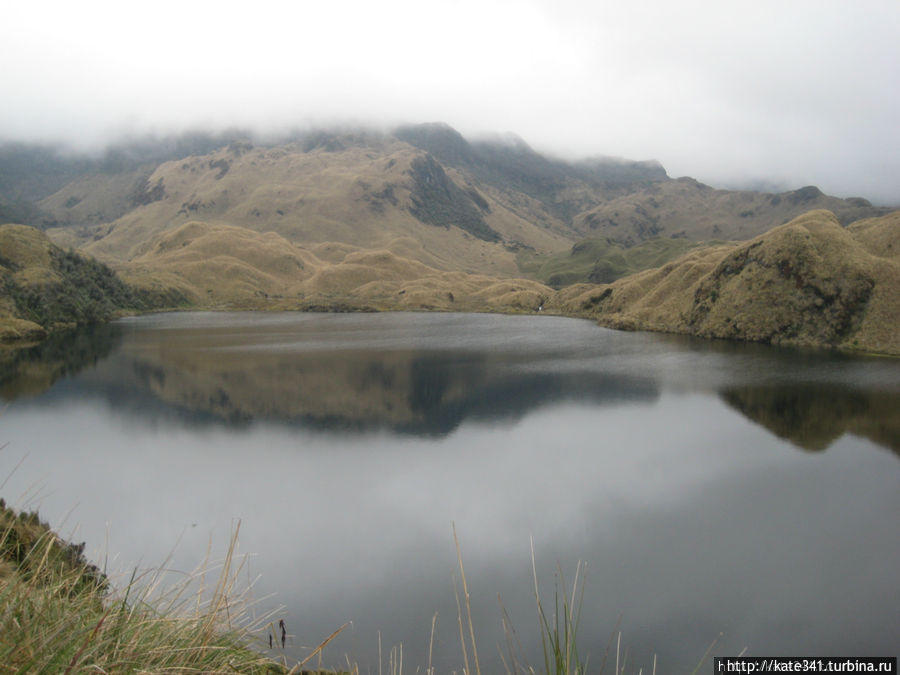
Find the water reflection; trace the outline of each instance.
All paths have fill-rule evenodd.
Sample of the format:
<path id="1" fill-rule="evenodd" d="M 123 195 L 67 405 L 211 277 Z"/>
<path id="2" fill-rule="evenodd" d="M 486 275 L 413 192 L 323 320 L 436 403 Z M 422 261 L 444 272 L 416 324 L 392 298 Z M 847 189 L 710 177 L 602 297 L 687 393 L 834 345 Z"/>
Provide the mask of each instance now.
<path id="1" fill-rule="evenodd" d="M 531 372 L 516 363 L 482 354 L 458 355 L 417 352 L 376 353 L 364 352 L 305 355 L 190 355 L 190 361 L 183 360 L 181 353 L 135 354 L 125 351 L 114 355 L 81 378 L 70 394 L 100 396 L 117 409 L 127 409 L 147 421 L 176 414 L 185 424 L 223 424 L 240 428 L 256 421 L 270 421 L 327 430 L 362 431 L 385 427 L 399 433 L 446 435 L 467 418 L 487 420 L 514 420 L 537 408 L 566 400 L 583 400 L 598 404 L 629 400 L 655 400 L 659 389 L 650 380 L 592 372 Z"/>
<path id="2" fill-rule="evenodd" d="M 747 417 L 782 438 L 805 450 L 816 451 L 824 450 L 847 432 L 864 437 L 900 454 L 900 393 L 874 390 L 864 391 L 831 385 L 783 384 L 775 386 L 762 386 L 728 389 L 721 392 L 721 399 Z"/>
<path id="3" fill-rule="evenodd" d="M 8 347 L 0 348 L 0 396 L 5 400 L 13 400 L 20 397 L 37 395 L 49 389 L 60 378 L 73 375 L 106 357 L 117 348 L 121 340 L 121 326 L 114 324 L 102 324 L 59 333 L 53 334 L 39 344 L 23 348 Z"/>
<path id="4" fill-rule="evenodd" d="M 0 396 L 8 401 L 49 391 L 61 377 L 71 379 L 48 394 L 51 398 L 94 396 L 148 424 L 175 421 L 187 425 L 226 425 L 236 429 L 262 420 L 323 430 L 362 431 L 383 428 L 399 433 L 436 436 L 450 434 L 466 420 L 516 420 L 541 407 L 571 400 L 600 405 L 629 401 L 654 401 L 664 389 L 715 392 L 733 409 L 801 449 L 822 451 L 848 431 L 900 453 L 900 369 L 894 361 L 857 359 L 835 354 L 669 336 L 611 333 L 582 322 L 551 318 L 442 315 L 333 316 L 286 314 L 187 313 L 144 317 L 55 336 L 34 348 L 0 353 Z"/>

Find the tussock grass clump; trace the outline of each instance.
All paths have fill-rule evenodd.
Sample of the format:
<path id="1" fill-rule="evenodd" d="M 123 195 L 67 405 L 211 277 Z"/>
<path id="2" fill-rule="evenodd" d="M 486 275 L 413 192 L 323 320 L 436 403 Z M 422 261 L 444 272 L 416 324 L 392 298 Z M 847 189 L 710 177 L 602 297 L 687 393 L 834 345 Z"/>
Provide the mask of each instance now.
<path id="1" fill-rule="evenodd" d="M 545 606 L 540 590 L 533 541 L 531 541 L 531 556 L 534 597 L 538 621 L 538 633 L 541 640 L 543 663 L 536 666 L 529 664 L 516 631 L 499 595 L 497 599 L 500 605 L 505 644 L 497 646 L 504 672 L 509 675 L 584 675 L 589 672 L 608 673 L 610 669 L 616 675 L 634 671 L 634 665 L 629 663 L 627 650 L 622 654 L 621 633 L 617 626 L 600 657 L 599 666 L 589 666 L 589 656 L 580 651 L 579 635 L 585 589 L 585 564 L 581 561 L 577 564 L 573 581 L 570 588 L 561 567 L 557 566 L 553 607 Z M 475 631 L 472 619 L 469 594 L 459 542 L 454 524 L 452 528 L 464 601 L 460 600 L 459 588 L 454 577 L 454 589 L 456 594 L 458 627 L 463 660 L 462 674 L 467 675 L 481 675 Z M 656 655 L 648 675 L 656 675 Z M 434 675 L 429 656 L 429 664 L 425 671 L 426 675 Z M 433 620 L 431 641 L 435 640 Z M 697 665 L 699 669 L 710 650 Z M 615 639 L 615 652 L 611 651 Z"/>
<path id="2" fill-rule="evenodd" d="M 174 586 L 163 587 L 164 571 L 132 575 L 122 591 L 114 591 L 106 575 L 83 558 L 82 547 L 63 542 L 34 514 L 17 514 L 3 504 L 0 515 L 0 672 L 21 673 L 132 672 L 285 673 L 289 670 L 247 647 L 269 618 L 253 621 L 249 619 L 247 597 L 234 591 L 241 564 L 234 558 L 237 529 L 221 566 L 219 578 L 211 594 L 197 589 L 197 575 L 190 575 Z"/>

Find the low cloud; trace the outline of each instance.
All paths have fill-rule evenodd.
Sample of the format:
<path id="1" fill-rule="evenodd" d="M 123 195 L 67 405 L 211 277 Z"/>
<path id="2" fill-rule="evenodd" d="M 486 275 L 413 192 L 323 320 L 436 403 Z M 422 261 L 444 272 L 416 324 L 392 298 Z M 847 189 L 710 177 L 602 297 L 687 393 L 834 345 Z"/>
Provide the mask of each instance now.
<path id="1" fill-rule="evenodd" d="M 671 175 L 691 175 L 716 185 L 766 181 L 791 187 L 812 183 L 839 195 L 857 194 L 880 202 L 900 203 L 895 177 L 900 174 L 900 96 L 895 85 L 900 79 L 900 5 L 891 1 L 855 6 L 814 2 L 733 4 L 651 2 L 625 8 L 618 3 L 481 2 L 452 0 L 424 4 L 400 0 L 376 4 L 359 2 L 287 5 L 266 0 L 248 6 L 162 1 L 146 6 L 90 1 L 83 3 L 48 3 L 11 9 L 0 30 L 0 57 L 7 66 L 0 75 L 0 137 L 19 140 L 61 140 L 86 148 L 125 134 L 243 126 L 265 131 L 339 122 L 376 125 L 443 120 L 466 134 L 513 131 L 541 150 L 563 156 L 613 155 L 662 161 Z"/>

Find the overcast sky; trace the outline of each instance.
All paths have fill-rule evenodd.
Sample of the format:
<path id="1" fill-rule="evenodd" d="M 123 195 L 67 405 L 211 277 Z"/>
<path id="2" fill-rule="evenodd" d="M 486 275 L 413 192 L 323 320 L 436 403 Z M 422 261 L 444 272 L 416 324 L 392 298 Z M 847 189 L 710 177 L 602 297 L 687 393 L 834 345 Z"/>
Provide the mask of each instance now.
<path id="1" fill-rule="evenodd" d="M 514 132 L 539 150 L 573 158 L 601 154 L 662 161 L 671 176 L 690 175 L 717 185 L 760 179 L 794 188 L 815 183 L 830 193 L 900 204 L 900 0 L 793 0 L 741 2 L 562 0 L 449 0 L 192 2 L 48 1 L 5 3 L 0 30 L 0 139 L 63 140 L 86 147 L 125 134 L 246 126 L 262 131 L 335 122 L 373 124 L 445 121 L 470 137 L 481 133 Z"/>

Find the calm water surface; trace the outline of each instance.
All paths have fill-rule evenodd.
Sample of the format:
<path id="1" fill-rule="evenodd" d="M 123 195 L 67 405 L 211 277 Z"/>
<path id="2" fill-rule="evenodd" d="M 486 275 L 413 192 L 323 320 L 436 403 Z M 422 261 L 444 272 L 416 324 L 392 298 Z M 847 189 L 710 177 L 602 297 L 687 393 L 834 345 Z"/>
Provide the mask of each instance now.
<path id="1" fill-rule="evenodd" d="M 161 564 L 174 547 L 171 568 L 189 571 L 205 557 L 209 541 L 220 555 L 237 520 L 261 612 L 278 605 L 290 631 L 288 653 L 297 658 L 346 621 L 354 622 L 326 649 L 326 664 L 358 661 L 363 672 L 378 672 L 378 634 L 385 652 L 402 642 L 407 672 L 424 665 L 433 614 L 438 613 L 433 659 L 441 672 L 462 669 L 452 578 L 457 564 L 450 523 L 459 532 L 482 666 L 490 673 L 501 669 L 497 646 L 502 641 L 500 596 L 520 639 L 522 660 L 542 661 L 532 589 L 531 537 L 545 601 L 552 602 L 557 567 L 571 580 L 578 560 L 587 562 L 581 646 L 598 668 L 609 637 L 619 630 L 635 672 L 658 656 L 658 672 L 690 672 L 714 639 L 714 654 L 797 655 L 896 654 L 900 632 L 900 362 L 604 330 L 589 322 L 549 317 L 431 314 L 321 315 L 308 314 L 184 313 L 133 318 L 1 356 L 0 395 L 6 401 L 0 422 L 2 496 L 19 507 L 39 508 L 44 517 L 114 571 Z"/>

